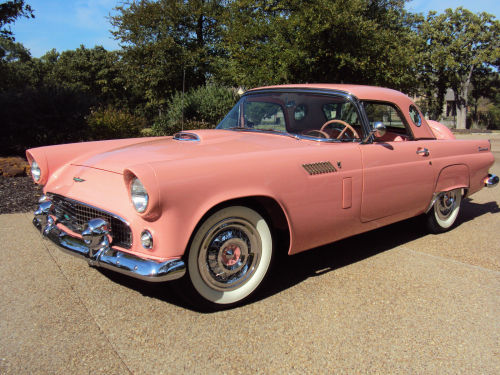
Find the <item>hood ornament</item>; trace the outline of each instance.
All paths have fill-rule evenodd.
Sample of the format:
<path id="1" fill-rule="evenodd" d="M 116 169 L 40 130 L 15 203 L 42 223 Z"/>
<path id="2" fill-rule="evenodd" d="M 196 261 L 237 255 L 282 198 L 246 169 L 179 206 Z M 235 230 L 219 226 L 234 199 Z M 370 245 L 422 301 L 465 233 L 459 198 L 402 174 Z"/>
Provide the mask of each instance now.
<path id="1" fill-rule="evenodd" d="M 79 177 L 73 177 L 73 180 L 76 182 L 84 182 L 85 180 Z"/>

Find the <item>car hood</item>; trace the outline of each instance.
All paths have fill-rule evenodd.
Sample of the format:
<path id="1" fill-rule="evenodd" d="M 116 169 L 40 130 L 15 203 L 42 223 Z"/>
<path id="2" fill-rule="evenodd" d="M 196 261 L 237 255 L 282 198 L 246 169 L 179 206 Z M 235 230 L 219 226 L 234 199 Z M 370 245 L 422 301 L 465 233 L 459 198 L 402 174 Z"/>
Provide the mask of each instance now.
<path id="1" fill-rule="evenodd" d="M 255 132 L 244 132 L 225 130 L 197 130 L 187 132 L 193 136 L 183 140 L 178 140 L 171 137 L 162 137 L 155 139 L 150 138 L 146 140 L 137 139 L 137 142 L 123 146 L 115 147 L 99 152 L 87 153 L 73 160 L 71 164 L 75 166 L 89 167 L 122 174 L 124 169 L 134 165 L 184 159 L 201 158 L 217 156 L 226 156 L 241 153 L 249 153 L 286 148 L 299 143 L 296 139 L 278 134 L 271 134 Z M 101 142 L 100 149 L 106 149 L 106 142 Z"/>

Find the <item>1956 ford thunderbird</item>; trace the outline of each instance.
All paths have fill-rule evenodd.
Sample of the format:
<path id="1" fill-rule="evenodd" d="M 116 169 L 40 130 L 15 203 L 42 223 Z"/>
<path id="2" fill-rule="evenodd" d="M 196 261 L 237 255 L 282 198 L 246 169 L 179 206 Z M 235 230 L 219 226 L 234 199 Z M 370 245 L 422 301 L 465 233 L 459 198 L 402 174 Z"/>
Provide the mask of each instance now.
<path id="1" fill-rule="evenodd" d="M 418 215 L 425 215 L 428 228 L 435 234 L 450 229 L 458 216 L 461 200 L 486 186 L 498 185 L 498 177 L 487 173 L 494 161 L 489 140 L 457 140 L 444 125 L 424 119 L 420 111 L 407 96 L 391 89 L 352 85 L 316 84 L 266 87 L 247 91 L 215 129 L 180 132 L 171 137 L 125 139 L 41 147 L 26 151 L 34 181 L 45 188 L 33 221 L 42 234 L 70 253 L 83 257 L 93 266 L 106 268 L 140 279 L 159 282 L 178 279 L 192 302 L 214 308 L 231 306 L 242 302 L 256 291 L 269 271 L 272 258 L 281 249 L 293 254 Z"/>

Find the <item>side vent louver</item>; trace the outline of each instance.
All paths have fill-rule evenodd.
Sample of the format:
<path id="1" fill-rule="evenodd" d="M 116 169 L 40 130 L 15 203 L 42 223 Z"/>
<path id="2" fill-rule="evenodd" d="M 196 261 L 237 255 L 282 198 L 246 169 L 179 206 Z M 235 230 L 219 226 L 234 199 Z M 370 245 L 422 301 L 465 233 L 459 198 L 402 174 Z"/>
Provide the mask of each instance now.
<path id="1" fill-rule="evenodd" d="M 336 172 L 336 168 L 329 162 L 319 162 L 317 163 L 303 164 L 304 169 L 311 175 L 315 175 Z"/>

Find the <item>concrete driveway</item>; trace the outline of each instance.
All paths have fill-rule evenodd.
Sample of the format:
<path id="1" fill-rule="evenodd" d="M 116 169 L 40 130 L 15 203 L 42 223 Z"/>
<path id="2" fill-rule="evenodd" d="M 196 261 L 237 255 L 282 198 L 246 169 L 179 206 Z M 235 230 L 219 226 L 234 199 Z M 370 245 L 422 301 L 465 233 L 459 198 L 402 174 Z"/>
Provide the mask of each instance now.
<path id="1" fill-rule="evenodd" d="M 2 258 L 0 264 L 0 374 L 151 374 L 346 373 L 399 373 L 500 374 L 500 188 L 479 191 L 463 203 L 458 228 L 441 235 L 427 235 L 416 219 L 400 223 L 285 259 L 275 270 L 273 281 L 258 300 L 237 309 L 210 314 L 202 314 L 185 307 L 165 285 L 152 285 L 90 268 L 82 261 L 63 253 L 40 236 L 31 225 L 31 214 L 0 215 L 0 240 Z M 496 159 L 500 161 L 500 136 L 494 135 L 493 145 Z M 491 169 L 500 176 L 499 162 Z"/>

